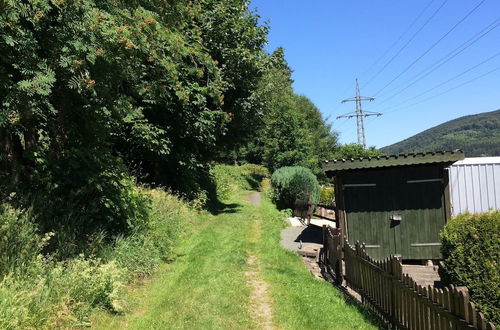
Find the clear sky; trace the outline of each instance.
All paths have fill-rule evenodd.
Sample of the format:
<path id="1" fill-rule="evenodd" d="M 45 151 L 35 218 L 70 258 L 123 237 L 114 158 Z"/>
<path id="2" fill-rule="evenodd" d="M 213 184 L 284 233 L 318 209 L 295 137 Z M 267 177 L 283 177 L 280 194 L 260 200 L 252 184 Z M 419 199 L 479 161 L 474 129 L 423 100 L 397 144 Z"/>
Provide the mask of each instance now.
<path id="1" fill-rule="evenodd" d="M 344 143 L 357 142 L 356 119 L 334 119 L 338 116 L 355 110 L 355 103 L 340 104 L 341 100 L 355 95 L 355 78 L 360 79 L 361 95 L 376 97 L 375 101 L 363 104 L 363 110 L 382 112 L 383 117 L 368 117 L 365 122 L 367 145 L 381 147 L 401 140 L 440 123 L 465 115 L 500 109 L 500 0 L 363 0 L 351 1 L 329 0 L 252 0 L 251 5 L 261 17 L 262 22 L 268 21 L 270 27 L 268 51 L 272 51 L 278 47 L 284 47 L 287 61 L 293 70 L 294 87 L 296 92 L 307 96 L 312 100 L 340 135 L 340 141 Z"/>

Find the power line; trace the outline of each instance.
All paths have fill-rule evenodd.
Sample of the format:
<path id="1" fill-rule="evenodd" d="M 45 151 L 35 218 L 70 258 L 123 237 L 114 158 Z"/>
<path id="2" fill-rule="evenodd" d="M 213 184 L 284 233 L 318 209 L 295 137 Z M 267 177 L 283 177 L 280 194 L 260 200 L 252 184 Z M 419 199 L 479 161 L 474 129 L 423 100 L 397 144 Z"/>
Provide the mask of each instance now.
<path id="1" fill-rule="evenodd" d="M 416 59 L 394 78 L 388 83 L 378 91 L 376 92 L 374 96 L 376 96 L 400 77 L 410 69 L 415 64 L 428 53 L 444 39 L 453 31 L 483 4 L 486 0 L 483 0 L 479 3 L 471 10 L 460 20 L 449 30 L 432 45 L 422 54 Z"/>
<path id="2" fill-rule="evenodd" d="M 406 109 L 422 103 L 434 98 L 438 97 L 442 95 L 452 91 L 463 86 L 473 82 L 488 75 L 500 70 L 500 66 L 485 73 L 475 77 L 463 83 L 453 87 L 440 93 L 420 101 L 402 108 L 401 108 L 387 112 L 385 113 L 392 113 Z"/>
<path id="3" fill-rule="evenodd" d="M 397 39 L 379 58 L 362 73 L 361 72 L 361 76 L 363 76 L 373 68 L 392 50 L 399 42 L 411 29 L 432 4 L 436 0 L 431 0 L 419 14 L 412 22 L 408 27 Z M 372 77 L 363 87 L 366 87 L 370 81 L 374 79 L 376 77 Z"/>
<path id="4" fill-rule="evenodd" d="M 389 64 L 393 62 L 396 57 L 400 55 L 403 50 L 410 44 L 421 31 L 434 17 L 444 6 L 449 0 L 444 0 L 444 1 L 432 14 L 424 23 L 410 38 L 397 52 L 397 53 L 386 62 L 383 67 L 376 72 L 374 76 L 371 77 L 368 81 L 363 87 L 366 87 L 370 83 L 382 72 L 386 69 Z"/>
<path id="5" fill-rule="evenodd" d="M 400 94 L 407 89 L 423 79 L 454 58 L 470 47 L 482 38 L 499 26 L 500 26 L 500 18 L 497 18 L 494 22 L 490 24 L 485 28 L 480 31 L 449 53 L 439 60 L 433 63 L 432 65 L 421 71 L 410 79 L 405 82 L 404 85 L 408 82 L 413 81 L 412 82 L 389 97 L 378 103 L 375 107 L 378 107 Z"/>
<path id="6" fill-rule="evenodd" d="M 435 90 L 440 87 L 462 76 L 467 73 L 497 57 L 500 55 L 500 52 L 499 52 L 475 65 L 458 74 L 454 76 L 423 92 L 404 101 L 392 107 L 393 108 L 397 107 L 400 105 L 417 98 L 430 92 Z"/>

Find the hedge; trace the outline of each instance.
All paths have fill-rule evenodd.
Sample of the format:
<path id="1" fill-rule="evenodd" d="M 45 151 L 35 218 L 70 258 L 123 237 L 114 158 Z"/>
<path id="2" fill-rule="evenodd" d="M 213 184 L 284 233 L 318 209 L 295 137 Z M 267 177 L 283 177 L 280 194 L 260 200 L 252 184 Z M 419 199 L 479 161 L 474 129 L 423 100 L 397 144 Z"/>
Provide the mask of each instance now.
<path id="1" fill-rule="evenodd" d="M 298 166 L 294 166 L 292 167 L 282 167 L 274 172 L 271 178 L 271 183 L 273 190 L 273 198 L 279 208 L 292 208 L 297 197 L 300 197 L 300 195 L 309 196 L 309 201 L 316 203 L 319 201 L 320 189 L 318 181 L 316 177 L 309 169 Z"/>
<path id="2" fill-rule="evenodd" d="M 332 206 L 334 205 L 334 187 L 330 186 L 321 186 L 320 191 L 320 198 L 319 203 L 323 205 Z"/>
<path id="3" fill-rule="evenodd" d="M 448 222 L 441 233 L 443 262 L 439 270 L 443 284 L 466 285 L 469 289 L 471 299 L 486 316 L 491 321 L 500 324 L 500 215 L 500 211 L 490 212 L 491 213 L 473 214 L 464 214 L 457 217 Z"/>

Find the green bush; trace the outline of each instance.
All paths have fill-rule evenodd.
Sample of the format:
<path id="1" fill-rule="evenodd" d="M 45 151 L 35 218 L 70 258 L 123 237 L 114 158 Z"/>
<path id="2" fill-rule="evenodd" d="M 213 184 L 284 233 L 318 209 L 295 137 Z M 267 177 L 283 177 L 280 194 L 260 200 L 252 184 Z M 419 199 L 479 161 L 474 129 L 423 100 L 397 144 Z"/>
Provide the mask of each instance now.
<path id="1" fill-rule="evenodd" d="M 298 166 L 294 166 L 292 167 L 282 167 L 274 172 L 271 178 L 271 184 L 273 188 L 273 198 L 279 208 L 293 208 L 296 198 L 301 195 L 308 196 L 311 202 L 316 203 L 319 201 L 320 189 L 317 178 L 309 169 Z"/>
<path id="2" fill-rule="evenodd" d="M 439 271 L 444 284 L 464 285 L 468 287 L 470 291 L 471 299 L 488 318 L 496 324 L 500 324 L 500 236 L 500 211 L 490 213 L 476 214 L 464 214 L 457 217 L 448 222 L 441 233 L 443 261 Z"/>
<path id="3" fill-rule="evenodd" d="M 330 186 L 321 186 L 320 191 L 320 196 L 319 203 L 325 205 L 331 206 L 334 205 L 334 187 Z"/>

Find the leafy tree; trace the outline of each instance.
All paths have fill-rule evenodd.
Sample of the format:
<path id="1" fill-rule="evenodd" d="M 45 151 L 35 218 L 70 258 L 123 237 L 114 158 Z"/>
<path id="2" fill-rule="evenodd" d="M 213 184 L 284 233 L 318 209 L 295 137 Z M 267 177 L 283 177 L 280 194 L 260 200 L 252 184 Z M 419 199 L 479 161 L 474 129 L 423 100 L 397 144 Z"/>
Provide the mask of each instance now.
<path id="1" fill-rule="evenodd" d="M 161 1 L 64 1 L 42 0 L 34 2 L 5 0 L 0 11 L 0 139 L 3 193 L 22 209 L 32 206 L 47 230 L 53 227 L 79 223 L 79 227 L 88 231 L 101 227 L 112 232 L 128 230 L 142 218 L 140 197 L 133 195 L 123 160 L 128 166 L 140 164 L 151 178 L 172 176 L 204 166 L 204 160 L 209 157 L 227 118 L 221 109 L 223 84 L 216 63 L 203 48 L 200 33 L 193 21 L 196 10 L 193 6 Z"/>
<path id="2" fill-rule="evenodd" d="M 383 155 L 383 153 L 374 147 L 365 148 L 361 145 L 356 143 L 352 143 L 350 144 L 346 144 L 338 146 L 333 154 L 333 159 L 340 159 L 359 158 L 374 157 Z"/>
<path id="3" fill-rule="evenodd" d="M 310 169 L 317 175 L 322 175 L 321 161 L 330 158 L 337 142 L 337 135 L 331 132 L 331 128 L 324 122 L 319 111 L 307 97 L 295 94 L 292 87 L 291 70 L 284 59 L 284 50 L 279 47 L 269 58 L 265 74 L 261 82 L 259 94 L 264 108 L 264 117 L 254 140 L 241 149 L 241 153 L 247 161 L 263 164 L 272 170 L 285 166 L 302 166 Z"/>
<path id="4" fill-rule="evenodd" d="M 263 48 L 267 41 L 268 26 L 258 24 L 258 15 L 249 9 L 249 0 L 202 0 L 197 2 L 199 10 L 196 21 L 200 28 L 203 43 L 210 55 L 216 62 L 219 68 L 223 82 L 223 100 L 222 109 L 229 119 L 226 129 L 218 141 L 218 148 L 221 159 L 226 160 L 232 159 L 236 150 L 255 136 L 255 131 L 262 119 L 263 111 L 258 87 L 264 72 L 264 66 L 268 57 Z"/>

